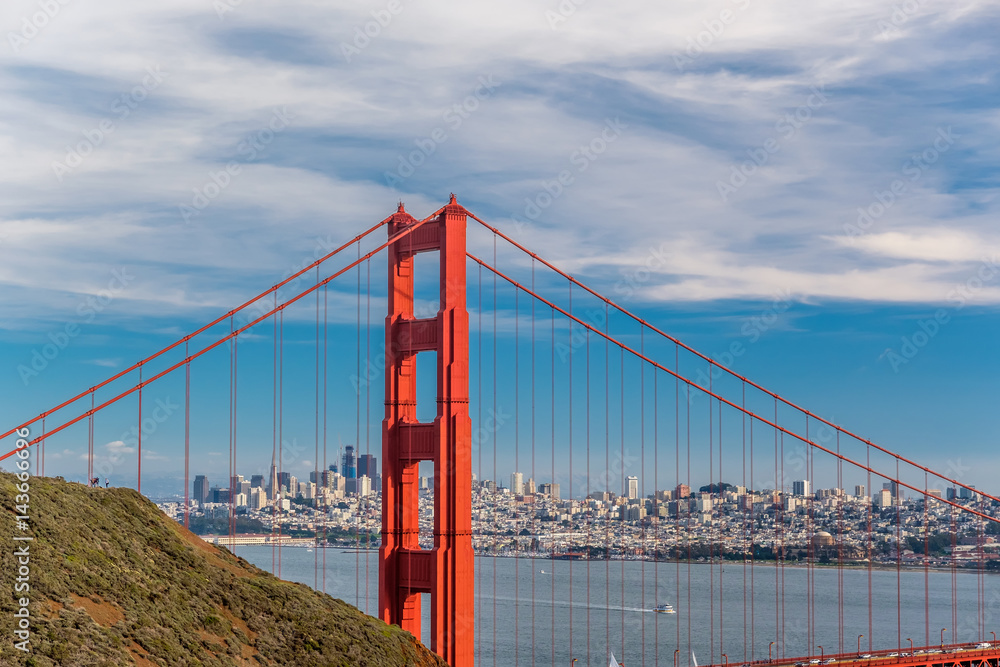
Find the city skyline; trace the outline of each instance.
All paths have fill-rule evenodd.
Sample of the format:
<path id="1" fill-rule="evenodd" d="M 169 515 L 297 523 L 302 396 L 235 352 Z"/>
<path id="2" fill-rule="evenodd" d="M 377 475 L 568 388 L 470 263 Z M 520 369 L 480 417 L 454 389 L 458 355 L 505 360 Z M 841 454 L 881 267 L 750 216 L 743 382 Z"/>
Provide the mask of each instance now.
<path id="1" fill-rule="evenodd" d="M 490 19 L 456 16 L 439 5 L 403 15 L 350 63 L 336 47 L 372 18 L 360 7 L 345 8 L 333 24 L 315 4 L 296 1 L 282 9 L 244 7 L 223 22 L 209 7 L 144 7 L 115 2 L 106 9 L 116 20 L 91 23 L 64 12 L 4 64 L 11 103 L 22 112 L 0 131 L 21 160 L 5 172 L 0 246 L 5 262 L 0 362 L 11 388 L 7 412 L 18 423 L 123 369 L 257 294 L 394 211 L 401 198 L 415 215 L 429 214 L 454 190 L 469 209 L 586 283 L 726 366 L 871 439 L 939 470 L 960 465 L 971 482 L 984 485 L 999 462 L 992 402 L 1000 360 L 987 351 L 1000 321 L 994 188 L 988 165 L 996 127 L 989 121 L 996 17 L 986 5 L 920 8 L 921 20 L 893 21 L 894 2 L 886 0 L 841 9 L 820 27 L 794 12 L 746 12 L 702 53 L 687 53 L 692 41 L 714 18 L 693 5 L 651 25 L 634 17 L 661 13 L 660 6 L 639 5 L 612 20 L 631 38 L 611 39 L 594 25 L 600 12 L 581 10 L 553 29 L 537 6 L 513 4 L 500 28 Z M 372 326 L 355 355 L 338 355 L 328 374 L 330 403 L 353 413 L 361 390 L 361 429 L 352 415 L 330 425 L 330 440 L 379 441 L 384 276 L 377 257 L 330 289 L 330 339 L 357 339 L 350 325 Z M 304 306 L 286 312 L 289 376 L 285 439 L 305 443 L 315 430 L 312 415 L 294 404 L 312 405 L 306 336 L 313 314 Z M 248 453 L 270 450 L 269 410 L 256 387 L 271 384 L 242 354 L 240 435 Z M 430 71 L 397 57 L 433 24 L 460 43 L 485 30 L 498 39 L 463 57 L 433 41 L 424 45 L 441 66 Z M 506 297 L 471 308 L 470 331 L 497 326 L 508 359 L 515 309 Z M 242 170 L 209 206 L 186 220 L 179 208 L 232 161 Z M 170 421 L 149 437 L 148 467 L 174 465 L 183 444 Z M 205 394 L 196 405 L 224 416 L 194 445 L 207 456 L 227 441 L 224 401 Z M 134 464 L 124 433 L 133 425 L 97 421 L 98 447 Z M 68 473 L 86 446 L 81 432 L 53 441 L 52 467 Z M 396 61 L 424 93 L 417 100 L 403 87 L 359 83 L 396 80 L 383 68 Z M 437 127 L 448 135 L 418 169 L 406 159 Z M 179 405 L 183 390 L 165 380 L 148 387 L 147 400 Z M 96 60 L 75 58 L 84 35 L 116 46 Z M 52 172 L 81 141 L 95 152 L 68 173 Z M 276 73 L 279 89 L 248 83 L 247 74 L 262 66 Z M 579 150 L 604 132 L 615 138 L 592 161 Z M 115 110 L 137 86 L 143 100 L 123 120 Z M 242 338 L 244 352 L 268 345 L 263 327 Z M 96 147 L 87 144 L 105 119 L 116 126 Z M 477 108 L 467 118 L 450 112 L 471 94 Z M 470 233 L 471 250 L 490 253 L 490 239 Z M 184 26 L 204 21 L 213 27 L 190 40 Z M 124 44 L 114 36 L 122 25 L 142 37 Z M 342 89 L 368 112 L 342 107 Z M 210 73 L 191 64 L 190 53 L 216 66 Z M 220 369 L 228 360 L 223 350 L 205 364 Z M 419 307 L 435 306 L 424 281 Z M 594 59 L 576 40 L 594 40 Z M 373 299 L 357 300 L 358 280 Z M 557 177 L 565 169 L 574 181 L 562 186 Z"/>

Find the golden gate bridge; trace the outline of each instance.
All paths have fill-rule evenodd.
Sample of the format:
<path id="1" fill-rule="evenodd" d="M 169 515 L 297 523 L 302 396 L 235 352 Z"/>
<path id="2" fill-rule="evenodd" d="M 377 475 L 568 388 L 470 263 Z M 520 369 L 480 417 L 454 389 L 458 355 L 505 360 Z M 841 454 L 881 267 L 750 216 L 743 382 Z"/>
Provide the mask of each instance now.
<path id="1" fill-rule="evenodd" d="M 386 301 L 384 353 L 376 365 L 386 384 L 381 436 L 381 518 L 377 616 L 421 636 L 422 600 L 429 599 L 430 647 L 456 667 L 497 662 L 497 644 L 512 643 L 515 664 L 601 664 L 614 648 L 625 664 L 677 664 L 705 645 L 710 665 L 791 665 L 846 664 L 870 667 L 1000 667 L 988 586 L 988 537 L 1000 500 L 836 424 L 721 365 L 572 276 L 464 208 L 454 197 L 422 220 L 399 210 L 277 284 L 150 356 L 0 435 L 9 442 L 20 429 L 30 429 L 38 474 L 45 474 L 45 445 L 87 441 L 86 479 L 100 473 L 95 419 L 137 433 L 136 488 L 142 492 L 143 409 L 150 410 L 149 387 L 183 381 L 184 522 L 188 523 L 191 462 L 206 454 L 196 444 L 198 425 L 221 418 L 221 411 L 191 400 L 203 385 L 228 395 L 229 471 L 234 476 L 247 434 L 238 427 L 248 419 L 239 399 L 251 372 L 259 390 L 262 366 L 269 366 L 272 460 L 281 463 L 286 445 L 286 317 L 316 317 L 312 333 L 316 482 L 331 420 L 350 419 L 342 405 L 331 405 L 329 367 L 339 356 L 356 355 L 358 381 L 365 346 L 365 390 L 370 392 L 371 335 L 362 343 L 362 327 L 370 327 L 372 297 Z M 569 512 L 562 522 L 545 521 L 535 509 L 545 498 L 534 489 L 511 500 L 515 524 L 536 541 L 532 549 L 474 519 L 473 466 L 497 476 L 499 451 L 518 468 L 564 480 L 566 500 L 549 505 Z M 591 612 L 603 593 L 611 610 L 612 556 L 641 562 L 640 611 L 665 601 L 646 598 L 647 562 L 655 583 L 670 567 L 671 603 L 681 621 L 666 630 L 642 616 L 639 648 L 625 645 L 625 606 L 613 641 L 610 612 L 592 624 Z M 475 557 L 474 544 L 490 542 L 529 567 L 531 593 L 498 589 L 497 565 Z M 330 336 L 330 289 L 348 292 L 356 275 L 357 336 Z M 951 554 L 937 559 L 950 575 L 950 597 L 930 585 L 932 525 L 951 536 Z M 433 526 L 429 549 L 421 540 L 419 485 L 421 465 L 433 465 Z M 799 486 L 792 494 L 785 466 L 793 449 L 801 459 L 792 469 L 807 480 L 827 476 L 836 492 L 821 499 Z M 436 387 L 432 420 L 418 390 L 417 357 L 434 356 Z M 436 293 L 425 303 L 418 298 L 418 254 L 437 253 Z M 538 567 L 539 538 L 548 536 L 550 560 L 570 558 L 576 563 L 559 580 Z M 847 502 L 844 489 L 850 479 L 865 481 L 860 499 L 882 482 L 881 505 Z M 497 636 L 498 600 L 513 596 L 514 637 Z M 370 401 L 356 405 L 357 440 L 370 441 Z M 384 293 L 371 285 L 371 265 L 384 252 L 388 277 Z M 804 600 L 786 601 L 786 576 L 804 578 Z M 618 527 L 627 521 L 637 531 L 629 549 L 622 549 Z M 553 539 L 561 522 L 576 531 L 569 547 Z M 877 516 L 896 514 L 890 532 L 878 535 Z M 548 652 L 534 650 L 550 614 Z M 628 597 L 624 563 L 616 596 L 621 607 Z M 496 421 L 505 408 L 513 422 L 502 439 Z M 604 590 L 591 590 L 592 571 L 604 567 Z M 235 500 L 229 494 L 230 544 L 235 543 Z M 905 526 L 901 499 L 909 492 L 914 499 Z M 976 577 L 974 597 L 958 577 Z M 708 480 L 707 490 L 689 495 L 696 480 Z M 758 575 L 753 567 L 764 561 L 774 572 Z M 530 650 L 520 650 L 522 633 L 530 633 Z M 492 637 L 483 638 L 486 619 L 492 617 Z M 291 401 L 303 404 L 302 382 Z M 951 629 L 931 624 L 944 616 Z M 388 238 L 373 240 L 383 226 Z M 478 235 L 473 253 L 469 233 Z"/>

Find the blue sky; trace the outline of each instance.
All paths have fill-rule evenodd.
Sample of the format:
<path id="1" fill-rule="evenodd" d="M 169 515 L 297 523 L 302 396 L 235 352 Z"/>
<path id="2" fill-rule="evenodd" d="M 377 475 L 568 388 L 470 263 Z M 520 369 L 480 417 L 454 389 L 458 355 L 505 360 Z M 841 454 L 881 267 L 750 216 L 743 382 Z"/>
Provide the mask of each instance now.
<path id="1" fill-rule="evenodd" d="M 400 198 L 417 216 L 431 212 L 455 191 L 464 205 L 563 268 L 716 359 L 736 341 L 748 344 L 732 368 L 883 445 L 987 487 L 997 472 L 997 330 L 1000 296 L 998 208 L 997 4 L 989 2 L 708 2 L 597 4 L 590 2 L 431 3 L 180 0 L 152 5 L 118 2 L 62 5 L 49 17 L 37 2 L 14 0 L 0 8 L 0 147 L 0 366 L 4 423 L 12 426 L 143 357 L 282 279 L 321 249 L 348 239 L 391 212 Z M 17 369 L 70 323 L 79 331 L 40 375 L 25 382 Z M 150 471 L 176 473 L 176 421 L 150 438 Z M 331 295 L 335 319 L 349 338 L 355 315 L 356 275 Z M 330 393 L 353 405 L 337 429 L 345 443 L 357 439 L 356 405 L 347 367 Z M 248 428 L 267 432 L 244 443 L 248 459 L 269 458 L 271 432 L 248 415 Z M 79 465 L 78 434 L 52 448 L 54 467 Z M 101 452 L 112 452 L 128 416 L 124 412 L 97 431 Z M 221 450 L 224 470 L 225 431 L 206 423 L 205 456 Z M 378 436 L 381 380 L 374 383 L 367 425 Z M 508 435 L 500 435 L 499 476 L 514 466 Z M 269 415 L 258 383 L 245 392 L 251 411 Z M 373 347 L 378 348 L 384 300 L 373 301 Z M 786 305 L 766 329 L 758 324 L 776 300 Z M 469 239 L 476 253 L 488 254 L 491 241 L 481 233 Z M 305 379 L 292 390 L 307 405 L 314 395 Z M 308 312 L 293 318 L 308 348 Z M 309 446 L 296 465 L 307 471 L 314 457 Z M 314 432 L 300 423 L 295 436 L 305 443 Z M 512 304 L 503 302 L 499 316 L 510 325 Z M 376 260 L 374 283 L 385 274 Z"/>

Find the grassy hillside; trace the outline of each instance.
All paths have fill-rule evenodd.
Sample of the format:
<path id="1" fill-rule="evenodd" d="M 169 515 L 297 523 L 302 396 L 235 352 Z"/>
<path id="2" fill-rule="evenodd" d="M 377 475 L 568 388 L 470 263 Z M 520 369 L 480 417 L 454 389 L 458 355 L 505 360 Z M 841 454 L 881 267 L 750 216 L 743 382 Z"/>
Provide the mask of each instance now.
<path id="1" fill-rule="evenodd" d="M 117 666 L 122 665 L 423 665 L 441 667 L 445 664 L 406 632 L 365 615 L 346 603 L 299 584 L 282 581 L 224 550 L 206 543 L 170 519 L 139 494 L 129 489 L 93 489 L 55 479 L 30 479 L 31 571 L 32 652 L 27 656 L 14 648 L 16 563 L 12 536 L 26 534 L 15 528 L 15 477 L 0 473 L 0 573 L 0 634 L 0 664 Z"/>

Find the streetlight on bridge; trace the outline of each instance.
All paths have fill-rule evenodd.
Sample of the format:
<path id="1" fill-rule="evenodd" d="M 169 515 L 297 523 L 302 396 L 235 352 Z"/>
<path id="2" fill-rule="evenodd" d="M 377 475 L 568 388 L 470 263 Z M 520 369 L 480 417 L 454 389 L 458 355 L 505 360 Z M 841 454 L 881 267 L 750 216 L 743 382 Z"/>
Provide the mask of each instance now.
<path id="1" fill-rule="evenodd" d="M 725 667 L 728 667 L 728 655 L 723 653 L 722 656 L 724 659 L 724 663 Z"/>
<path id="2" fill-rule="evenodd" d="M 862 634 L 858 636 L 858 653 L 860 657 L 861 651 L 861 639 L 865 636 Z"/>
<path id="3" fill-rule="evenodd" d="M 906 638 L 910 645 L 910 652 L 912 656 L 913 646 L 913 642 L 911 638 Z"/>
<path id="4" fill-rule="evenodd" d="M 571 663 L 571 667 L 573 667 L 573 666 L 578 660 L 577 658 L 573 658 Z"/>
<path id="5" fill-rule="evenodd" d="M 941 631 L 941 646 L 943 649 L 944 645 L 944 634 L 947 630 L 947 628 L 942 628 Z"/>
<path id="6" fill-rule="evenodd" d="M 996 636 L 995 632 L 991 631 L 990 634 L 991 634 L 993 638 L 993 642 L 996 643 Z"/>
<path id="7" fill-rule="evenodd" d="M 678 663 L 679 648 L 674 653 L 674 667 L 677 667 Z"/>
<path id="8" fill-rule="evenodd" d="M 825 659 L 825 656 L 824 647 L 821 645 L 816 646 L 820 649 L 821 653 L 821 660 Z"/>
<path id="9" fill-rule="evenodd" d="M 769 645 L 769 662 L 773 662 L 772 653 L 772 649 L 773 645 L 777 642 L 772 641 Z"/>

